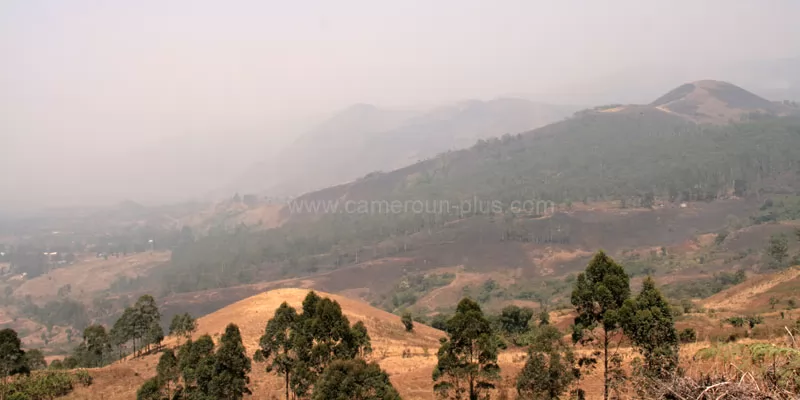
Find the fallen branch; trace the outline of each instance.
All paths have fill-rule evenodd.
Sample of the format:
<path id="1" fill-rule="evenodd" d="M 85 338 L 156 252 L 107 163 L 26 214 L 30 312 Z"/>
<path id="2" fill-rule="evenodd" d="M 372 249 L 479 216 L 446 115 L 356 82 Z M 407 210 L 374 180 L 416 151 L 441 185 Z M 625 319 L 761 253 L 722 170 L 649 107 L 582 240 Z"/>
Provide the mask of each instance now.
<path id="1" fill-rule="evenodd" d="M 725 385 L 730 384 L 730 382 L 722 382 L 706 387 L 696 399 L 697 400 L 701 400 L 705 394 L 708 391 L 717 387 Z"/>

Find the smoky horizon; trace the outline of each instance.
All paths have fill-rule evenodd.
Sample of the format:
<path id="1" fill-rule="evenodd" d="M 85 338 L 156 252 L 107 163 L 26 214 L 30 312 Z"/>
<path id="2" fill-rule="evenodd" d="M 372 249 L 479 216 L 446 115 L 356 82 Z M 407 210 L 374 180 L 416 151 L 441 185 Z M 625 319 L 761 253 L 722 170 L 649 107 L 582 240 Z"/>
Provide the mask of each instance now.
<path id="1" fill-rule="evenodd" d="M 281 196 L 296 195 L 349 181 L 373 171 L 391 171 L 446 151 L 467 148 L 482 139 L 523 132 L 570 117 L 575 111 L 605 104 L 647 104 L 684 83 L 707 79 L 730 82 L 771 101 L 800 100 L 800 27 L 794 17 L 800 14 L 798 2 L 727 1 L 647 3 L 624 0 L 611 3 L 518 1 L 491 2 L 466 1 L 379 3 L 365 1 L 290 3 L 245 1 L 103 2 L 80 0 L 67 3 L 52 1 L 5 1 L 0 7 L 0 215 L 13 215 L 45 208 L 111 205 L 127 200 L 151 205 L 226 198 L 237 192 Z M 318 159 L 336 158 L 336 168 L 316 168 Z M 360 159 L 352 162 L 336 155 L 350 152 Z"/>

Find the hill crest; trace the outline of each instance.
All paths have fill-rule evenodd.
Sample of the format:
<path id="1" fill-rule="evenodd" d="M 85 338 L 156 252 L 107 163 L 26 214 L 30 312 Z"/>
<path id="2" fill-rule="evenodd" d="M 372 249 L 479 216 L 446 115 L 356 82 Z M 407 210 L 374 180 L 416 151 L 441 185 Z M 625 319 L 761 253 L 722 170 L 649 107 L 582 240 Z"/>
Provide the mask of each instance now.
<path id="1" fill-rule="evenodd" d="M 276 309 L 284 302 L 299 310 L 303 300 L 310 290 L 297 288 L 283 288 L 269 291 L 246 298 L 198 319 L 198 329 L 194 336 L 198 337 L 204 334 L 214 335 L 222 333 L 230 322 L 238 325 L 242 334 L 243 343 L 251 355 L 258 347 L 259 339 L 263 333 L 267 321 L 272 318 Z M 331 298 L 339 303 L 345 316 L 349 319 L 351 324 L 361 321 L 365 324 L 372 340 L 372 348 L 378 351 L 387 350 L 388 354 L 399 354 L 405 347 L 435 348 L 438 344 L 438 339 L 445 336 L 444 332 L 418 323 L 413 332 L 406 332 L 399 316 L 380 310 L 362 302 L 339 295 L 316 291 L 319 296 Z"/>
<path id="2" fill-rule="evenodd" d="M 678 115 L 695 122 L 702 123 L 724 124 L 733 121 L 737 121 L 752 113 L 759 113 L 779 115 L 787 114 L 789 110 L 780 104 L 772 102 L 731 83 L 714 80 L 700 80 L 681 85 L 663 95 L 649 105 L 665 112 Z"/>

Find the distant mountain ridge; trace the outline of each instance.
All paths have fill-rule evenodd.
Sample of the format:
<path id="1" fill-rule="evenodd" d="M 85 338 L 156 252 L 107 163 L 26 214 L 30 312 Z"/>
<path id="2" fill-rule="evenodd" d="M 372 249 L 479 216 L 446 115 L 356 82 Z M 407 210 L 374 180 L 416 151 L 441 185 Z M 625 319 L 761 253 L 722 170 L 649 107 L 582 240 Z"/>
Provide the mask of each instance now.
<path id="1" fill-rule="evenodd" d="M 569 117 L 578 107 L 538 103 L 518 98 L 499 98 L 489 101 L 469 100 L 421 111 L 383 109 L 370 104 L 356 104 L 341 111 L 302 136 L 275 158 L 258 164 L 245 173 L 236 183 L 238 191 L 253 191 L 279 196 L 294 195 L 354 180 L 374 171 L 387 171 L 403 167 L 446 151 L 462 149 L 472 145 L 478 140 L 532 129 Z"/>
<path id="2" fill-rule="evenodd" d="M 297 200 L 369 199 L 406 198 L 423 199 L 446 195 L 460 200 L 464 194 L 506 201 L 523 198 L 535 198 L 561 202 L 593 198 L 613 199 L 640 198 L 647 192 L 675 199 L 704 200 L 723 198 L 729 193 L 741 189 L 733 186 L 762 184 L 758 169 L 734 159 L 755 159 L 777 171 L 791 172 L 792 155 L 787 152 L 798 139 L 792 134 L 798 119 L 778 117 L 800 114 L 797 106 L 769 101 L 729 83 L 717 81 L 698 81 L 679 86 L 649 104 L 639 105 L 613 104 L 580 111 L 571 118 L 518 134 L 482 142 L 464 150 L 447 154 L 389 172 L 305 194 Z M 737 128 L 725 126 L 731 122 L 756 122 L 763 119 L 762 124 Z M 732 130 L 746 130 L 733 140 L 726 134 Z M 724 143 L 727 147 L 728 156 L 715 150 Z M 768 137 L 768 144 L 754 145 Z M 783 158 L 785 165 L 775 161 Z"/>

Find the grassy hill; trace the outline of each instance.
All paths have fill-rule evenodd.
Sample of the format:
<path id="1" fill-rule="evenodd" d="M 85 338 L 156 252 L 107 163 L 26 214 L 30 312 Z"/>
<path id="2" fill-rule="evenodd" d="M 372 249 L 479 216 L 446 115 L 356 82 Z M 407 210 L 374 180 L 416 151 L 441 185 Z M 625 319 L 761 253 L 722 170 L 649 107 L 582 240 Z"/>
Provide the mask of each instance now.
<path id="1" fill-rule="evenodd" d="M 436 360 L 435 353 L 439 345 L 438 339 L 446 335 L 442 332 L 424 325 L 418 325 L 413 332 L 406 332 L 399 317 L 357 301 L 341 296 L 319 292 L 320 296 L 329 297 L 339 303 L 345 316 L 353 323 L 361 320 L 367 328 L 371 338 L 374 359 L 391 374 L 391 379 L 404 398 L 433 398 L 430 388 L 430 373 Z M 308 289 L 278 289 L 256 295 L 235 303 L 199 319 L 195 337 L 207 333 L 216 340 L 231 321 L 239 326 L 248 355 L 253 356 L 267 321 L 271 318 L 276 308 L 284 301 L 299 309 Z M 154 375 L 158 358 L 157 354 L 134 359 L 91 371 L 96 383 L 87 388 L 78 388 L 66 398 L 79 399 L 134 399 L 137 388 L 148 378 Z M 262 365 L 255 363 L 251 374 L 253 398 L 263 399 L 280 398 L 283 388 L 281 379 L 273 374 L 266 374 Z M 170 347 L 176 344 L 175 338 L 170 338 L 164 343 Z M 411 358 L 401 356 L 404 350 L 411 351 Z"/>

